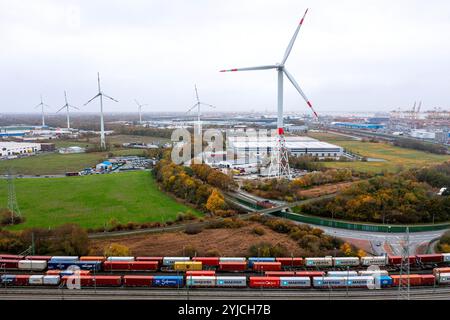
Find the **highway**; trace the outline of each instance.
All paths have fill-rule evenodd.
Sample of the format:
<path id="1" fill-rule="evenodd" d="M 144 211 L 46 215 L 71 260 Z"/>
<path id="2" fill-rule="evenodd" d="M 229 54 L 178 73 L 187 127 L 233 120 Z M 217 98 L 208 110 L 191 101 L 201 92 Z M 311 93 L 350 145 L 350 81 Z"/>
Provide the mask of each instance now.
<path id="1" fill-rule="evenodd" d="M 399 293 L 397 288 L 376 290 L 360 289 L 338 289 L 329 290 L 307 289 L 292 290 L 286 289 L 191 289 L 130 289 L 118 288 L 114 289 L 108 288 L 93 288 L 77 290 L 46 288 L 4 288 L 0 290 L 0 300 L 84 300 L 88 299 L 93 300 L 108 300 L 112 299 L 129 300 L 230 300 L 275 300 L 279 299 L 286 300 L 395 300 L 399 299 Z M 411 288 L 410 293 L 410 299 L 425 300 L 450 300 L 450 287 L 424 287 L 422 288 Z"/>

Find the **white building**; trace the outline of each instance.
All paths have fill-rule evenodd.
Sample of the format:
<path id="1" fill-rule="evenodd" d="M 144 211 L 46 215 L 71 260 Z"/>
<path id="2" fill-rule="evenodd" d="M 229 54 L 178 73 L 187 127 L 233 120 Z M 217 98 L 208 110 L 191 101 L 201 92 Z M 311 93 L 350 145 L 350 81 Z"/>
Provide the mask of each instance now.
<path id="1" fill-rule="evenodd" d="M 9 142 L 0 142 L 0 156 L 2 157 L 13 156 L 29 154 L 33 154 L 41 150 L 41 145 L 38 143 L 29 143 Z"/>
<path id="2" fill-rule="evenodd" d="M 343 155 L 343 148 L 339 146 L 324 142 L 305 136 L 285 136 L 286 146 L 291 155 L 298 156 L 311 156 L 321 158 L 333 158 L 337 159 Z M 269 137 L 265 136 L 259 137 L 233 136 L 228 138 L 228 148 L 236 154 L 252 158 L 262 157 L 271 153 L 272 149 L 276 143 L 276 137 Z"/>

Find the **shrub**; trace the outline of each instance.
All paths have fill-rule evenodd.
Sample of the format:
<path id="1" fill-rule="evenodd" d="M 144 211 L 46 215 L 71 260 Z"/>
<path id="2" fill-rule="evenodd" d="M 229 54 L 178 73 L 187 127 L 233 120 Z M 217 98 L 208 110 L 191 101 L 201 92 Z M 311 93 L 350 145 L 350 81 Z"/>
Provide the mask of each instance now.
<path id="1" fill-rule="evenodd" d="M 249 249 L 249 256 L 270 257 L 280 257 L 287 256 L 287 248 L 280 244 L 272 245 L 269 243 L 262 242 L 257 244 L 252 245 Z"/>
<path id="2" fill-rule="evenodd" d="M 265 230 L 261 227 L 257 227 L 259 226 L 255 227 L 254 227 L 252 231 L 255 234 L 259 236 L 261 236 L 265 234 Z"/>
<path id="3" fill-rule="evenodd" d="M 185 228 L 184 232 L 187 234 L 192 235 L 198 234 L 202 232 L 203 230 L 204 229 L 200 226 L 196 225 L 187 225 Z"/>
<path id="4" fill-rule="evenodd" d="M 188 245 L 184 247 L 181 254 L 184 256 L 186 256 L 193 257 L 197 255 L 197 251 L 195 247 L 191 245 Z"/>
<path id="5" fill-rule="evenodd" d="M 102 253 L 106 256 L 129 256 L 131 255 L 131 251 L 130 250 L 127 246 L 116 243 L 113 243 L 108 246 L 104 248 L 104 253 Z"/>

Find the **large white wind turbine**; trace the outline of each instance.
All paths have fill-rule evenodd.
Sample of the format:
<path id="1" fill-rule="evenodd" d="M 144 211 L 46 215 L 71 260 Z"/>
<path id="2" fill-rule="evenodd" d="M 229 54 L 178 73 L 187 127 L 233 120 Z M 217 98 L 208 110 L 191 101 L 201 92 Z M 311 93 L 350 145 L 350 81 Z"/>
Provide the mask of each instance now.
<path id="1" fill-rule="evenodd" d="M 36 106 L 34 107 L 37 108 L 41 107 L 42 123 L 42 127 L 46 126 L 45 125 L 45 116 L 44 107 L 50 107 L 50 106 L 44 103 L 43 100 L 42 95 L 40 95 L 40 103 Z"/>
<path id="2" fill-rule="evenodd" d="M 288 154 L 285 145 L 283 122 L 283 80 L 285 75 L 306 102 L 309 107 L 317 118 L 319 118 L 310 101 L 306 96 L 294 78 L 286 69 L 285 64 L 290 54 L 298 34 L 308 11 L 308 8 L 299 23 L 289 44 L 286 50 L 283 58 L 281 62 L 271 65 L 243 68 L 237 68 L 226 70 L 222 70 L 219 72 L 249 71 L 254 70 L 261 70 L 276 69 L 278 76 L 278 105 L 277 128 L 277 142 L 275 148 L 272 149 L 271 156 L 271 164 L 269 170 L 269 175 L 280 177 L 285 177 L 290 178 L 290 173 L 288 161 Z"/>
<path id="3" fill-rule="evenodd" d="M 101 141 L 100 146 L 101 144 L 101 149 L 106 149 L 105 133 L 104 126 L 103 102 L 103 96 L 108 98 L 116 102 L 118 102 L 117 100 L 103 93 L 101 90 L 99 72 L 98 74 L 98 93 L 92 98 L 87 102 L 83 105 L 85 106 L 98 97 L 100 98 L 100 103 L 101 123 L 100 122 L 101 130 Z"/>
<path id="4" fill-rule="evenodd" d="M 195 86 L 195 90 L 196 98 L 197 102 L 186 112 L 189 112 L 195 108 L 197 108 L 197 122 L 198 126 L 197 131 L 198 129 L 198 133 L 200 136 L 202 132 L 201 125 L 201 105 L 207 106 L 213 108 L 215 108 L 215 106 L 201 102 L 199 98 L 198 91 L 196 85 Z"/>
<path id="5" fill-rule="evenodd" d="M 149 105 L 147 104 L 140 104 L 136 99 L 134 100 L 138 107 L 139 117 L 139 124 L 142 124 L 142 107 L 147 106 Z"/>
<path id="6" fill-rule="evenodd" d="M 66 109 L 67 123 L 67 129 L 70 129 L 70 120 L 69 109 L 71 108 L 79 110 L 79 108 L 68 103 L 66 91 L 64 91 L 65 102 L 64 106 L 63 106 L 55 113 L 59 113 L 61 110 Z"/>

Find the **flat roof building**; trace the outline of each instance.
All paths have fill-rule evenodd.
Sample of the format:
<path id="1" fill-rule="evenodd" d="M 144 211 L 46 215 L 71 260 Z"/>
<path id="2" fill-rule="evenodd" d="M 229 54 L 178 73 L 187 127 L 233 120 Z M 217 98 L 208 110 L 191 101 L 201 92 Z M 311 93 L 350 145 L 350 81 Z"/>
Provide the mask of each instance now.
<path id="1" fill-rule="evenodd" d="M 38 143 L 31 143 L 9 142 L 1 142 L 0 140 L 0 156 L 3 157 L 22 155 L 35 153 L 41 150 L 41 145 Z"/>

